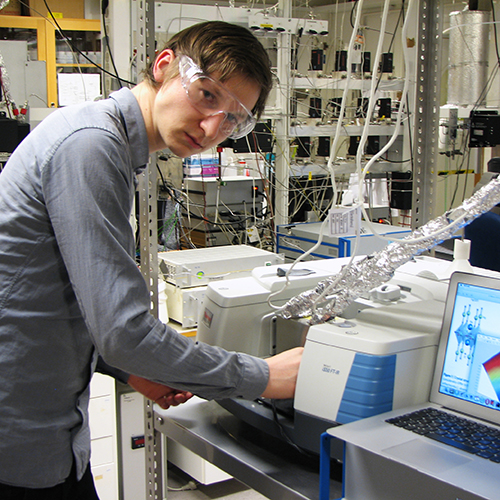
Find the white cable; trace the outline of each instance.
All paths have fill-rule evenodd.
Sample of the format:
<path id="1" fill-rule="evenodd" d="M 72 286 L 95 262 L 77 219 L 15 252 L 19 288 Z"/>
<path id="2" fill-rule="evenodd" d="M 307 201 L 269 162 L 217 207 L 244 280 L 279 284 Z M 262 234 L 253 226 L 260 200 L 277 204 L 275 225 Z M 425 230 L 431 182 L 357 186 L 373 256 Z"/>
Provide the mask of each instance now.
<path id="1" fill-rule="evenodd" d="M 349 85 L 352 73 L 352 58 L 351 54 L 356 38 L 360 22 L 361 14 L 364 0 L 359 0 L 354 26 L 348 48 L 347 67 L 347 79 L 343 94 L 334 140 L 330 152 L 330 156 L 327 167 L 330 173 L 333 190 L 333 199 L 337 200 L 337 192 L 335 180 L 335 174 L 333 164 L 336 157 L 336 150 L 342 127 L 342 123 L 345 111 L 345 104 L 347 100 L 347 94 L 349 90 Z M 276 306 L 271 302 L 273 298 L 282 292 L 288 287 L 290 282 L 289 277 L 292 270 L 297 263 L 301 261 L 315 251 L 322 243 L 324 231 L 328 223 L 328 218 L 327 216 L 321 225 L 316 244 L 303 254 L 298 257 L 292 264 L 285 274 L 285 284 L 278 290 L 270 294 L 267 301 L 268 305 L 273 309 L 280 310 L 282 306 Z M 355 249 L 357 246 L 357 242 L 355 242 Z M 359 230 L 357 236 L 359 239 Z"/>
<path id="2" fill-rule="evenodd" d="M 365 0 L 359 0 L 355 21 L 347 53 L 347 73 L 346 84 L 343 93 L 340 111 L 333 142 L 330 151 L 330 157 L 327 165 L 330 172 L 335 199 L 337 192 L 335 184 L 335 173 L 333 165 L 336 160 L 337 145 L 340 139 L 343 119 L 345 111 L 345 107 L 347 99 L 347 95 L 350 88 L 349 84 L 350 84 L 352 72 L 352 52 L 360 22 L 361 13 L 364 1 Z"/>
<path id="3" fill-rule="evenodd" d="M 479 25 L 479 26 L 483 25 L 496 24 L 500 24 L 500 21 L 494 21 L 496 22 L 490 21 L 483 21 L 485 22 L 464 24 L 451 26 L 443 31 L 442 33 L 443 35 L 451 31 L 451 30 L 463 27 L 469 27 Z"/>
<path id="4" fill-rule="evenodd" d="M 220 191 L 222 183 L 219 179 L 217 182 L 216 196 L 215 205 L 215 210 L 214 221 L 219 223 L 222 219 L 219 218 L 219 211 L 220 195 Z M 203 165 L 202 167 L 202 173 L 203 171 Z M 205 211 L 205 216 L 207 215 Z M 201 164 L 201 160 L 200 158 L 200 162 Z M 208 186 L 207 189 L 208 191 Z M 206 204 L 206 199 L 205 202 Z"/>
<path id="5" fill-rule="evenodd" d="M 402 39 L 402 45 L 405 62 L 405 81 L 398 111 L 395 129 L 390 139 L 384 147 L 375 155 L 371 159 L 364 167 L 362 175 L 359 180 L 360 186 L 365 178 L 367 173 L 374 162 L 390 148 L 398 136 L 403 114 L 403 110 L 405 106 L 405 102 L 408 91 L 410 76 L 410 62 L 409 51 L 407 45 L 407 35 L 410 17 L 410 12 L 414 2 L 409 0 L 407 14 L 401 35 Z M 382 235 L 377 231 L 367 215 L 365 208 L 361 204 L 361 208 L 367 223 L 376 238 L 391 242 L 394 238 Z M 404 244 L 411 244 L 420 242 L 430 237 L 437 236 L 445 231 L 443 228 L 434 235 L 428 235 L 424 237 L 400 240 Z"/>
<path id="6" fill-rule="evenodd" d="M 362 175 L 363 171 L 361 166 L 365 145 L 367 141 L 369 132 L 371 118 L 375 107 L 375 96 L 377 85 L 377 78 L 372 78 L 370 91 L 368 108 L 362 133 L 358 147 L 356 157 L 356 171 L 358 175 L 358 204 L 364 212 L 362 191 L 363 187 L 363 180 Z M 385 0 L 381 22 L 379 37 L 374 61 L 373 68 L 378 68 L 380 63 L 383 47 L 384 36 L 390 5 L 390 0 Z M 399 131 L 399 129 L 395 129 L 395 133 Z M 392 137 L 396 137 L 394 133 Z"/>
<path id="7" fill-rule="evenodd" d="M 364 212 L 362 191 L 363 183 L 363 179 L 361 175 L 361 160 L 363 149 L 367 139 L 370 123 L 370 118 L 372 115 L 375 104 L 376 78 L 372 78 L 368 109 L 362 134 L 358 148 L 356 158 L 356 167 L 359 179 L 358 186 L 358 204 Z M 325 298 L 336 286 L 348 271 L 352 264 L 357 254 L 360 236 L 359 226 L 356 231 L 355 244 L 349 261 L 342 269 L 337 278 L 330 286 L 326 287 L 320 295 L 313 301 L 312 308 L 313 313 L 315 313 L 317 304 Z M 373 67 L 378 68 L 382 52 L 383 42 L 390 4 L 390 0 L 385 0 L 381 22 L 376 54 Z M 355 24 L 353 35 L 357 35 L 357 28 Z M 332 182 L 335 181 L 333 169 L 332 171 Z M 342 100 L 344 104 L 345 95 Z M 361 9 L 360 5 L 357 9 Z"/>

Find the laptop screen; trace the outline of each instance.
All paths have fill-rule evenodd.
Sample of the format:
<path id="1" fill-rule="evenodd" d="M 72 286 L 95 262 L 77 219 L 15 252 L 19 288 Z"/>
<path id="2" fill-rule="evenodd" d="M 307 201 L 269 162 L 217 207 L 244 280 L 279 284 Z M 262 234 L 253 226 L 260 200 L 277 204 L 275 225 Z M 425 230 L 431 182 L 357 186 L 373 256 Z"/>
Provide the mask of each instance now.
<path id="1" fill-rule="evenodd" d="M 431 397 L 431 401 L 437 402 L 443 405 L 470 415 L 488 419 L 494 422 L 500 422 L 500 280 L 494 278 L 455 272 L 451 279 L 446 304 Z"/>

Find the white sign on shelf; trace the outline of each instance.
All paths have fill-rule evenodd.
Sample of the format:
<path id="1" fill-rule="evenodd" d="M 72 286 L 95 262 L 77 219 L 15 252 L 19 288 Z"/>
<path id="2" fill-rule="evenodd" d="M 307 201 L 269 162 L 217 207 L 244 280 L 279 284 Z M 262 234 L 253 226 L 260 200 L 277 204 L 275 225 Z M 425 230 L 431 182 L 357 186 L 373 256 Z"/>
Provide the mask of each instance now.
<path id="1" fill-rule="evenodd" d="M 59 106 L 65 106 L 93 100 L 101 95 L 101 85 L 100 74 L 59 73 L 57 76 L 58 80 L 58 96 Z"/>
<path id="2" fill-rule="evenodd" d="M 361 211 L 359 206 L 344 208 L 346 207 L 332 208 L 329 212 L 329 235 L 341 237 L 348 236 L 354 236 L 361 226 Z"/>

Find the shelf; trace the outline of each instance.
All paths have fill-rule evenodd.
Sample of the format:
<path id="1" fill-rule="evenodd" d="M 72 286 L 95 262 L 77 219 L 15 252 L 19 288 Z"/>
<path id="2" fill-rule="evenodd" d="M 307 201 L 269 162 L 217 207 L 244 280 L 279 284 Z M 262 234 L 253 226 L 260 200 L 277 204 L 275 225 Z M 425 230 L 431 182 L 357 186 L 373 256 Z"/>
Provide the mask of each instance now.
<path id="1" fill-rule="evenodd" d="M 47 43 L 47 89 L 49 106 L 54 107 L 58 107 L 57 76 L 56 66 L 60 66 L 56 62 L 56 28 L 49 23 L 47 24 L 51 27 L 47 29 L 46 45 Z M 100 32 L 101 28 L 100 20 L 72 19 L 61 19 L 57 21 L 63 31 L 89 31 Z M 79 65 L 84 67 L 85 65 Z M 73 66 L 78 67 L 78 65 Z"/>
<path id="2" fill-rule="evenodd" d="M 351 78 L 349 81 L 345 78 L 321 77 L 296 77 L 291 79 L 291 85 L 293 89 L 337 90 L 344 90 L 347 84 L 349 84 L 349 89 L 354 90 L 368 91 L 371 89 L 372 79 L 363 79 Z M 400 79 L 395 79 L 391 80 L 381 80 L 377 91 L 401 91 L 404 85 L 404 81 Z"/>
<path id="3" fill-rule="evenodd" d="M 368 172 L 373 174 L 378 173 L 382 173 L 393 172 L 406 171 L 405 164 L 400 163 L 388 162 L 383 160 L 379 160 L 374 162 Z M 338 174 L 348 174 L 356 172 L 356 165 L 354 160 L 351 162 L 339 162 L 335 163 L 334 167 L 334 171 Z M 363 167 L 367 164 L 369 159 L 363 160 L 362 167 Z"/>
<path id="4" fill-rule="evenodd" d="M 20 16 L 4 16 L 0 15 L 0 28 L 8 28 L 32 30 L 36 31 L 37 44 L 38 60 L 46 61 L 46 42 L 45 44 L 47 25 L 45 19 L 36 17 Z"/>
<path id="5" fill-rule="evenodd" d="M 329 176 L 330 173 L 326 164 L 321 164 L 312 162 L 314 163 L 293 163 L 290 165 L 289 174 L 290 177 L 302 177 Z M 386 160 L 378 160 L 370 167 L 370 173 L 374 174 L 374 173 L 397 172 L 406 170 L 405 164 L 384 161 Z M 334 164 L 333 169 L 336 175 L 356 173 L 356 163 L 354 159 L 351 161 L 339 161 Z M 369 158 L 363 160 L 362 167 L 364 167 L 368 162 Z"/>
<path id="6" fill-rule="evenodd" d="M 68 63 L 56 63 L 56 67 L 69 68 L 79 68 L 77 67 L 86 68 L 94 68 L 98 71 L 101 67 L 99 64 L 95 65 L 96 64 L 84 63 L 75 64 L 77 63 L 70 64 Z"/>
<path id="7" fill-rule="evenodd" d="M 327 136 L 331 137 L 335 136 L 337 127 L 336 125 L 320 125 L 314 126 L 310 125 L 300 126 L 294 126 L 290 127 L 290 135 L 297 137 L 314 137 Z M 368 134 L 371 136 L 392 136 L 395 129 L 395 125 L 381 124 L 374 124 L 369 126 L 369 130 Z M 364 126 L 360 125 L 346 125 L 341 128 L 340 134 L 343 136 L 361 136 L 363 132 Z M 403 128 L 400 126 L 400 135 L 403 135 Z"/>
<path id="8" fill-rule="evenodd" d="M 41 17 L 19 16 L 4 16 L 0 15 L 0 28 L 26 29 L 36 31 L 37 45 L 37 57 L 39 61 L 45 61 L 46 65 L 47 83 L 47 102 L 49 107 L 58 107 L 57 72 L 57 67 L 91 67 L 94 65 L 88 64 L 66 64 L 56 63 L 56 33 L 58 30 L 57 26 L 50 21 Z M 86 19 L 58 19 L 57 22 L 62 30 L 66 32 L 73 31 L 86 32 L 84 31 L 101 32 L 101 27 L 100 20 Z"/>

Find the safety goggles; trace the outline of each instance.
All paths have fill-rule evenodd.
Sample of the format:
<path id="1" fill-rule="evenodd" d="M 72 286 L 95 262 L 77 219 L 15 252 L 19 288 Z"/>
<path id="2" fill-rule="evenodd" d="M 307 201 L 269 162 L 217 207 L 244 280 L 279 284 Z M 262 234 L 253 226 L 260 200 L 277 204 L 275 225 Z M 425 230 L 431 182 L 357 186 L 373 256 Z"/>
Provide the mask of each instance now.
<path id="1" fill-rule="evenodd" d="M 208 117 L 218 115 L 224 115 L 224 119 L 220 122 L 219 130 L 230 139 L 238 139 L 245 136 L 251 132 L 254 128 L 256 121 L 251 112 L 230 92 L 221 83 L 206 75 L 196 64 L 192 59 L 184 55 L 179 55 L 179 67 L 181 82 L 192 105 L 200 112 Z"/>

